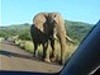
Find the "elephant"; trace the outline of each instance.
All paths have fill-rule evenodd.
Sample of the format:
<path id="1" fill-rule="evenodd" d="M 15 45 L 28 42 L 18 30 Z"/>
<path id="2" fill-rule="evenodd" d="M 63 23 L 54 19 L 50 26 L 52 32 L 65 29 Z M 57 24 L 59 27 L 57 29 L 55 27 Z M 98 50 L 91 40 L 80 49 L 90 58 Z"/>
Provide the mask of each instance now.
<path id="1" fill-rule="evenodd" d="M 45 12 L 43 13 L 39 13 L 36 15 L 35 16 L 33 19 L 33 24 L 31 26 L 30 30 L 32 38 L 34 45 L 34 57 L 36 54 L 36 52 L 38 45 L 42 44 L 43 48 L 43 55 L 42 57 L 44 61 L 50 62 L 55 60 L 55 55 L 54 53 L 55 49 L 55 45 L 54 47 L 55 43 L 55 39 L 58 38 L 61 46 L 61 56 L 60 61 L 61 59 L 61 64 L 64 64 L 65 55 L 66 47 L 66 37 L 69 41 L 73 42 L 72 39 L 69 38 L 66 34 L 66 30 L 64 26 L 64 21 L 60 13 L 56 12 L 45 13 Z M 51 61 L 48 56 L 47 58 L 46 52 L 48 47 L 48 46 L 48 41 L 50 41 L 50 44 L 52 49 L 51 56 Z"/>

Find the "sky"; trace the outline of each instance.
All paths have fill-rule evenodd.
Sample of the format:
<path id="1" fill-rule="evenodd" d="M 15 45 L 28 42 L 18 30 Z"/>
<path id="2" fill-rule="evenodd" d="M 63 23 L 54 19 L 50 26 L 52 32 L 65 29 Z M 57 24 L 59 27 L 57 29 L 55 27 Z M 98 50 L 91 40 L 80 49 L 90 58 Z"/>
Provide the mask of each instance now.
<path id="1" fill-rule="evenodd" d="M 79 21 L 88 23 L 93 24 L 95 24 L 100 18 L 100 0 L 0 0 L 0 9 L 1 7 L 0 15 L 1 21 L 0 19 L 1 26 L 13 25 L 18 24 L 28 23 L 32 24 L 32 20 L 34 16 L 38 13 L 43 12 L 58 12 L 62 14 L 60 15 L 62 15 L 64 19 L 74 21 Z"/>

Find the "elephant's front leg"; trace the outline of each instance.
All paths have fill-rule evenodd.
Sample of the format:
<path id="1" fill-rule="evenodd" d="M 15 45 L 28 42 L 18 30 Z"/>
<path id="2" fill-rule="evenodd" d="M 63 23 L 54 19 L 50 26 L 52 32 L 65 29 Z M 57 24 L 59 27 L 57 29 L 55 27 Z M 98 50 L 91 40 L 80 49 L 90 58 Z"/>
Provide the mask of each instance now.
<path id="1" fill-rule="evenodd" d="M 49 62 L 50 62 L 49 55 L 47 55 L 48 42 L 41 45 L 43 45 L 43 56 L 42 57 L 44 61 Z"/>
<path id="2" fill-rule="evenodd" d="M 52 51 L 51 54 L 50 58 L 51 56 L 51 61 L 55 61 L 56 60 L 55 55 L 55 40 L 54 39 L 50 39 Z"/>
<path id="3" fill-rule="evenodd" d="M 64 37 L 60 38 L 61 50 L 61 59 L 60 64 L 65 64 L 65 59 L 66 47 L 66 39 L 67 38 Z"/>
<path id="4" fill-rule="evenodd" d="M 38 44 L 34 42 L 34 51 L 33 56 L 36 57 L 36 53 L 38 45 Z"/>

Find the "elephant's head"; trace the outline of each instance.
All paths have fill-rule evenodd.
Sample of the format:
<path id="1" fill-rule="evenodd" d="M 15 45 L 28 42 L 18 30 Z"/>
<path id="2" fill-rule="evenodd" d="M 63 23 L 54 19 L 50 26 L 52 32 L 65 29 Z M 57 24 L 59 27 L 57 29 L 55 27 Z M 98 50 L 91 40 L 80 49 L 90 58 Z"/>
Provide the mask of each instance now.
<path id="1" fill-rule="evenodd" d="M 48 22 L 52 24 L 56 23 L 55 19 L 56 15 L 57 14 L 48 13 L 48 17 L 46 18 Z"/>
<path id="2" fill-rule="evenodd" d="M 53 16 L 52 13 L 48 13 L 48 15 L 45 15 L 44 13 L 44 15 L 46 19 L 46 20 L 43 26 L 44 27 L 44 31 L 45 33 L 51 35 L 49 34 L 54 34 L 55 26 L 56 20 L 55 22 L 54 17 L 57 15 Z"/>

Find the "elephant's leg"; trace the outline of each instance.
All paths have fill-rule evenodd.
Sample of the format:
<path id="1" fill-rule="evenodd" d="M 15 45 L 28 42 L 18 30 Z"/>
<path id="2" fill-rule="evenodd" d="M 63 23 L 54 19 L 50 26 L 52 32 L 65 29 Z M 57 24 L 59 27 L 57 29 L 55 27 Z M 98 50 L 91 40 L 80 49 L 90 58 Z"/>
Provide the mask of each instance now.
<path id="1" fill-rule="evenodd" d="M 33 56 L 36 57 L 36 53 L 38 45 L 37 43 L 34 43 L 34 51 Z"/>
<path id="2" fill-rule="evenodd" d="M 52 51 L 51 54 L 51 61 L 55 61 L 56 60 L 55 57 L 55 45 L 54 47 L 55 43 L 55 40 L 54 39 L 50 39 Z"/>
<path id="3" fill-rule="evenodd" d="M 65 59 L 66 47 L 66 38 L 61 36 L 59 37 L 58 37 L 60 41 L 61 49 L 61 59 L 60 57 L 61 61 L 60 59 L 60 64 L 64 64 L 65 63 Z"/>
<path id="4" fill-rule="evenodd" d="M 65 64 L 65 60 L 66 48 L 66 41 L 64 39 L 62 42 L 63 44 L 61 46 L 61 64 Z M 62 38 L 65 39 L 67 38 Z"/>
<path id="5" fill-rule="evenodd" d="M 42 57 L 44 61 L 49 62 L 50 62 L 49 57 L 47 54 L 48 43 L 42 44 L 43 46 L 43 56 Z"/>

